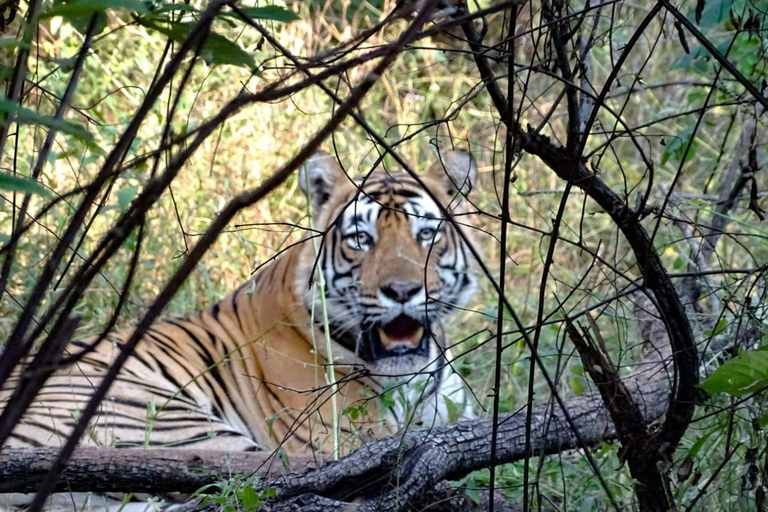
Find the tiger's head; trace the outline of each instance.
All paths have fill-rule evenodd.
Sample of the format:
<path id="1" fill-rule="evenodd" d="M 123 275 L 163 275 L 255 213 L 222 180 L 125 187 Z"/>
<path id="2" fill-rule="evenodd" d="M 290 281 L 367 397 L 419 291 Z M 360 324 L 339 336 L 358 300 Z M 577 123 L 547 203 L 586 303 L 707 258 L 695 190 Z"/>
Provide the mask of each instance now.
<path id="1" fill-rule="evenodd" d="M 310 199 L 314 228 L 324 234 L 318 245 L 319 256 L 312 247 L 306 248 L 296 282 L 297 290 L 310 311 L 314 308 L 316 324 L 321 322 L 322 302 L 316 286 L 321 274 L 324 279 L 326 309 L 332 337 L 373 373 L 392 377 L 426 370 L 441 358 L 443 338 L 440 320 L 453 310 L 466 304 L 476 288 L 474 261 L 464 241 L 433 199 L 408 173 L 378 168 L 364 178 L 353 180 L 340 168 L 335 158 L 319 152 L 307 161 L 299 175 L 300 185 Z M 422 180 L 442 206 L 453 215 L 467 210 L 466 196 L 477 178 L 477 166 L 469 153 L 462 151 L 442 152 Z"/>

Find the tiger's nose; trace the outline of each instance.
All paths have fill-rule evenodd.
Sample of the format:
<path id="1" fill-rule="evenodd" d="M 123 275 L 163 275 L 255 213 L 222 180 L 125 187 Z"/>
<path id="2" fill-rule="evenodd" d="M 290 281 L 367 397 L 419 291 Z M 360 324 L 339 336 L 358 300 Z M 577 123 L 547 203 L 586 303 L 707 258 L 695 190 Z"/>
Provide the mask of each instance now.
<path id="1" fill-rule="evenodd" d="M 385 296 L 399 303 L 406 303 L 422 290 L 422 283 L 395 281 L 382 286 L 380 289 Z"/>

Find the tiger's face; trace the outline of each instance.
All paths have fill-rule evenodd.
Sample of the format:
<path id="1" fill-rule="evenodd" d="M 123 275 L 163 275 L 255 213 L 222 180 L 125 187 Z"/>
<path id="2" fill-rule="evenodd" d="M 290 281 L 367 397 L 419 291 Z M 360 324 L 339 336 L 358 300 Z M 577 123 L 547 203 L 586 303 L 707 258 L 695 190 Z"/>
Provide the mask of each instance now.
<path id="1" fill-rule="evenodd" d="M 464 306 L 476 288 L 474 262 L 465 243 L 433 198 L 406 172 L 377 169 L 366 178 L 352 181 L 330 155 L 316 154 L 305 166 L 299 178 L 311 201 L 315 229 L 325 232 L 318 256 L 313 248 L 306 249 L 296 285 L 308 308 L 313 309 L 316 323 L 322 319 L 322 302 L 318 289 L 310 285 L 324 278 L 326 310 L 333 338 L 352 354 L 352 359 L 363 363 L 374 374 L 397 376 L 428 370 L 440 360 L 444 343 L 440 320 L 454 309 Z M 452 214 L 465 211 L 467 202 L 463 195 L 470 190 L 477 173 L 475 162 L 467 152 L 457 151 L 442 154 L 423 180 L 439 202 Z"/>

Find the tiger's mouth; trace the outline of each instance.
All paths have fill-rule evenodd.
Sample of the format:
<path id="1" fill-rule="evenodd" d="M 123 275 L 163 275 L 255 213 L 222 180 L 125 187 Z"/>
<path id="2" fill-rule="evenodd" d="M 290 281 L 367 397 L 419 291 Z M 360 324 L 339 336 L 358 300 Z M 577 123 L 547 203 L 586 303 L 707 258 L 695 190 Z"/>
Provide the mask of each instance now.
<path id="1" fill-rule="evenodd" d="M 369 330 L 369 340 L 374 358 L 395 357 L 407 355 L 428 355 L 429 335 L 429 326 L 405 314 L 401 314 L 394 319 L 387 323 L 376 326 Z"/>
<path id="2" fill-rule="evenodd" d="M 379 339 L 384 349 L 390 351 L 396 351 L 407 350 L 417 348 L 421 341 L 424 331 L 423 326 L 416 320 L 406 315 L 402 314 L 378 329 Z"/>

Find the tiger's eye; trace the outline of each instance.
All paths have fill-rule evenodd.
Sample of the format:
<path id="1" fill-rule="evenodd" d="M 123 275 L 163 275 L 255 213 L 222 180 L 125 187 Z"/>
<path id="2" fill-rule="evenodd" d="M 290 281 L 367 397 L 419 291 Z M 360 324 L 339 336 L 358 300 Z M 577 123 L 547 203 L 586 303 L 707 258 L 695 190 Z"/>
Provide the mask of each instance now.
<path id="1" fill-rule="evenodd" d="M 371 235 L 363 231 L 357 231 L 349 234 L 345 237 L 349 246 L 356 250 L 369 250 L 373 243 L 373 239 Z"/>
<path id="2" fill-rule="evenodd" d="M 422 228 L 418 233 L 418 238 L 420 242 L 432 242 L 435 238 L 439 231 L 434 228 Z"/>

